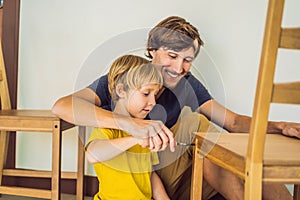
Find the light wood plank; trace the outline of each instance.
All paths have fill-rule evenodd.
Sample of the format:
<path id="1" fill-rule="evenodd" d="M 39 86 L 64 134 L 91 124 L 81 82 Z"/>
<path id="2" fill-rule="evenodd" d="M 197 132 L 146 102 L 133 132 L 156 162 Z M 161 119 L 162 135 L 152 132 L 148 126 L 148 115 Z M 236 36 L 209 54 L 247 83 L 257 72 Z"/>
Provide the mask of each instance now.
<path id="1" fill-rule="evenodd" d="M 0 120 L 1 118 L 14 119 L 26 119 L 31 120 L 42 119 L 46 121 L 57 121 L 60 119 L 52 113 L 51 110 L 20 110 L 10 109 L 12 110 L 2 109 L 4 110 L 0 110 Z"/>
<path id="2" fill-rule="evenodd" d="M 60 200 L 60 191 L 61 187 L 60 183 L 61 175 L 61 140 L 60 123 L 59 121 L 55 121 L 52 126 L 56 128 L 53 130 L 52 139 L 52 170 L 51 189 L 51 199 L 54 200 Z"/>
<path id="3" fill-rule="evenodd" d="M 85 140 L 85 136 L 86 128 L 82 126 L 79 127 L 78 144 L 78 157 L 77 168 L 77 172 L 76 189 L 76 200 L 82 200 L 84 197 L 84 178 L 85 160 L 84 148 Z"/>
<path id="4" fill-rule="evenodd" d="M 240 143 L 235 146 L 236 149 L 232 150 L 231 149 L 227 149 L 227 146 L 230 146 L 228 142 L 223 139 L 227 138 L 227 134 L 213 133 L 196 133 L 196 138 L 198 138 L 200 147 L 200 153 L 216 164 L 230 171 L 235 174 L 241 178 L 244 178 L 245 162 L 246 147 L 246 143 Z M 244 149 L 241 152 L 240 149 Z"/>
<path id="5" fill-rule="evenodd" d="M 275 103 L 297 104 L 300 104 L 300 82 L 292 82 L 290 83 L 280 83 L 274 84 L 273 89 L 272 102 Z"/>
<path id="6" fill-rule="evenodd" d="M 279 166 L 275 165 L 273 166 L 265 166 L 263 170 L 263 181 L 266 182 L 271 182 L 290 183 L 295 183 L 300 184 L 300 166 Z"/>
<path id="7" fill-rule="evenodd" d="M 202 198 L 202 193 L 203 175 L 203 157 L 200 153 L 200 146 L 199 141 L 200 140 L 196 139 L 196 145 L 193 156 L 193 162 L 192 175 L 191 196 L 191 200 L 198 200 Z"/>
<path id="8" fill-rule="evenodd" d="M 1 118 L 0 121 L 0 128 L 1 130 L 10 131 L 21 131 L 30 132 L 52 132 L 53 128 L 53 121 L 40 120 L 36 120 L 18 119 L 7 119 Z"/>
<path id="9" fill-rule="evenodd" d="M 36 189 L 28 188 L 14 187 L 0 186 L 0 194 L 16 195 L 17 194 L 19 196 L 33 197 L 38 198 L 42 198 L 51 199 L 51 192 L 48 190 Z"/>
<path id="10" fill-rule="evenodd" d="M 300 49 L 300 28 L 296 27 L 298 28 L 283 28 L 281 29 L 281 33 L 280 48 L 295 49 Z"/>
<path id="11" fill-rule="evenodd" d="M 5 160 L 7 153 L 8 136 L 8 133 L 5 131 L 0 130 L 0 185 L 2 185 L 2 181 L 3 177 L 2 178 L 3 172 L 3 170 L 5 163 L 6 160 Z"/>
<path id="12" fill-rule="evenodd" d="M 51 178 L 52 176 L 52 172 L 50 171 L 37 170 L 23 169 L 4 169 L 3 171 L 3 175 L 8 176 L 25 177 L 32 177 L 47 178 Z M 77 177 L 77 172 L 69 172 L 63 171 L 65 172 L 61 172 L 61 178 L 64 179 L 76 179 Z"/>
<path id="13" fill-rule="evenodd" d="M 283 166 L 296 165 L 300 165 L 300 141 L 299 139 L 287 137 L 280 134 L 266 134 L 266 145 L 264 153 L 265 158 L 264 159 L 264 165 L 279 165 Z M 221 153 L 220 157 L 224 156 L 228 156 L 228 160 L 230 161 L 230 157 L 237 156 L 241 160 L 245 159 L 247 150 L 247 145 L 249 137 L 249 134 L 245 133 L 229 133 L 231 134 L 225 133 L 219 135 L 217 141 L 211 141 L 206 135 L 207 133 L 196 133 L 197 137 L 199 137 L 201 141 L 205 141 L 209 145 L 214 145 L 214 148 L 220 148 L 220 151 L 227 151 L 229 152 Z M 207 147 L 205 147 L 205 144 L 202 144 L 201 151 L 206 151 Z M 210 134 L 216 134 L 214 133 L 208 133 Z"/>

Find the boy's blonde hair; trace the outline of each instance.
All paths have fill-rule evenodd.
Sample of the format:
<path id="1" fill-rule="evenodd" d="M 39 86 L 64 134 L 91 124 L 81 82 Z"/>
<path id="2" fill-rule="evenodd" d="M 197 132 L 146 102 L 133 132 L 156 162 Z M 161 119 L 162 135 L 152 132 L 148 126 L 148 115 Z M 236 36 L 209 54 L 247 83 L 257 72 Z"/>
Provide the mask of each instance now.
<path id="1" fill-rule="evenodd" d="M 118 101 L 118 96 L 116 93 L 116 88 L 117 84 L 122 83 L 125 91 L 129 89 L 140 89 L 143 85 L 148 84 L 157 84 L 161 86 L 163 85 L 163 79 L 161 73 L 154 64 L 152 64 L 146 59 L 139 56 L 133 55 L 124 55 L 115 60 L 112 65 L 109 71 L 108 76 L 108 88 L 111 95 L 113 101 Z"/>

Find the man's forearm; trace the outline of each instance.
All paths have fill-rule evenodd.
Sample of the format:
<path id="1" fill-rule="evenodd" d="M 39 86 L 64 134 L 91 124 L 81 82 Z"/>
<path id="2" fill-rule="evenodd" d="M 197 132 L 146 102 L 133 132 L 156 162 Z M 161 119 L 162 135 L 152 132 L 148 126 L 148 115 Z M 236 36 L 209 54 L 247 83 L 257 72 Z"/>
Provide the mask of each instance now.
<path id="1" fill-rule="evenodd" d="M 53 113 L 62 119 L 70 123 L 83 126 L 97 127 L 112 128 L 118 128 L 113 117 L 112 112 L 103 109 L 83 99 L 75 97 L 68 96 L 62 98 L 56 102 L 52 109 Z"/>
<path id="2" fill-rule="evenodd" d="M 269 121 L 267 124 L 267 133 L 277 133 L 282 134 L 286 136 L 290 136 L 300 138 L 300 123 L 292 122 Z M 235 131 L 231 131 L 234 132 L 250 132 L 251 120 L 251 118 L 249 117 L 240 115 L 236 121 L 235 126 Z"/>
<path id="3" fill-rule="evenodd" d="M 85 98 L 83 94 L 79 97 L 75 95 L 70 95 L 59 99 L 54 105 L 52 109 L 52 112 L 62 119 L 66 121 L 77 125 L 94 127 L 107 128 L 118 129 L 123 130 L 135 137 L 142 138 L 149 138 L 149 143 L 153 136 L 154 138 L 154 151 L 163 150 L 169 145 L 172 151 L 174 151 L 174 139 L 173 134 L 161 121 L 157 120 L 146 120 L 137 118 L 133 118 L 128 116 L 122 116 L 112 112 L 104 109 L 99 106 L 101 103 L 99 99 L 95 99 L 95 94 L 93 97 L 93 94 L 88 97 L 88 93 Z M 159 135 L 159 140 L 156 136 Z"/>

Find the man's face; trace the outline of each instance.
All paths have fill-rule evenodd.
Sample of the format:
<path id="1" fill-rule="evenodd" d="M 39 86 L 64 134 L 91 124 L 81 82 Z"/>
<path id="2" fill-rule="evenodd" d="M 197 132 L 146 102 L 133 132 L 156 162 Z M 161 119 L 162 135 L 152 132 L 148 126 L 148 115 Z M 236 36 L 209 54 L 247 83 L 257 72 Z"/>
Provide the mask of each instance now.
<path id="1" fill-rule="evenodd" d="M 165 87 L 170 88 L 174 88 L 182 77 L 190 70 L 193 61 L 195 57 L 195 53 L 193 47 L 177 52 L 173 50 L 169 50 L 165 48 L 162 47 L 157 50 L 153 50 L 151 51 L 152 59 L 152 63 L 160 65 Z"/>

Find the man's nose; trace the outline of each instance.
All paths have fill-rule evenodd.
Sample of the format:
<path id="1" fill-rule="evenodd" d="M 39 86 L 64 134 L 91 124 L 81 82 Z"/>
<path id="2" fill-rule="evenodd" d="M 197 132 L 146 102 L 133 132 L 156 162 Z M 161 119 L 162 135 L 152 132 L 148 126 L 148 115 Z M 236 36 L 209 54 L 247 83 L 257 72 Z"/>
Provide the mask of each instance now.
<path id="1" fill-rule="evenodd" d="M 173 63 L 172 69 L 177 73 L 180 74 L 183 72 L 183 59 L 177 58 L 179 59 L 176 59 Z"/>

